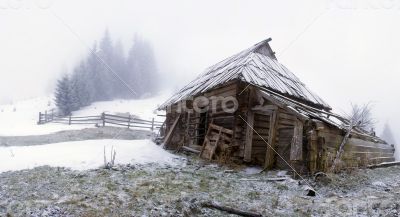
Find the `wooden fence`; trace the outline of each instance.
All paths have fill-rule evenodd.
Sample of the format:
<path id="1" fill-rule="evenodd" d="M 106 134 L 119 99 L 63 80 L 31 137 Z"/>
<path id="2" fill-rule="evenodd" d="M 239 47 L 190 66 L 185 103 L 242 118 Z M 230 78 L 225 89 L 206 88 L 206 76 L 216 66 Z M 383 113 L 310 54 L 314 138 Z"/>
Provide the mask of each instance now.
<path id="1" fill-rule="evenodd" d="M 99 126 L 113 125 L 130 128 L 135 128 L 148 129 L 152 131 L 160 129 L 163 125 L 163 122 L 155 121 L 153 117 L 152 120 L 146 120 L 134 117 L 131 115 L 127 115 L 125 116 L 103 113 L 97 116 L 71 116 L 61 117 L 54 114 L 54 111 L 48 112 L 47 111 L 43 113 L 39 112 L 39 119 L 38 124 L 43 124 L 51 122 L 54 123 L 58 123 L 71 125 L 80 124 L 93 124 Z"/>
<path id="2" fill-rule="evenodd" d="M 49 111 L 46 110 L 44 113 L 40 112 L 39 113 L 39 119 L 37 123 L 38 124 L 44 124 L 50 122 L 54 121 L 53 120 L 56 116 L 54 112 L 54 109 L 52 109 Z"/>

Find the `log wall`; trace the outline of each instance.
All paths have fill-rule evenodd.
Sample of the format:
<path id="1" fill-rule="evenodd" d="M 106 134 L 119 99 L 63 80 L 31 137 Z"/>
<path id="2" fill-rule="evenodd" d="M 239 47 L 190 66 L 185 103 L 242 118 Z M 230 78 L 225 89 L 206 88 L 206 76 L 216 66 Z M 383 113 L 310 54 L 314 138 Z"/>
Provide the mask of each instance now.
<path id="1" fill-rule="evenodd" d="M 261 98 L 257 89 L 239 81 L 233 81 L 205 93 L 201 96 L 209 97 L 235 97 L 240 105 L 234 113 L 227 113 L 223 111 L 221 103 L 217 103 L 216 110 L 211 110 L 203 114 L 186 112 L 188 111 L 177 112 L 177 104 L 173 105 L 171 110 L 167 112 L 166 125 L 167 133 L 177 117 L 181 115 L 177 131 L 172 138 L 170 148 L 175 149 L 181 145 L 190 146 L 199 150 L 209 123 L 213 123 L 222 127 L 233 130 L 233 144 L 236 148 L 233 152 L 233 156 L 246 162 L 270 168 L 290 170 L 294 168 L 300 173 L 326 171 L 331 165 L 344 135 L 343 131 L 339 129 L 316 120 L 306 119 L 276 101 Z M 393 161 L 394 148 L 389 145 L 376 143 L 370 138 L 357 135 L 352 135 L 345 146 L 341 164 L 339 168 L 363 167 L 372 164 Z M 192 102 L 188 102 L 187 106 L 190 110 Z"/>
<path id="2" fill-rule="evenodd" d="M 172 105 L 170 110 L 167 111 L 166 126 L 166 132 L 168 132 L 177 116 L 181 114 L 180 121 L 178 125 L 179 129 L 174 134 L 171 144 L 168 146 L 172 149 L 174 149 L 181 145 L 190 146 L 199 150 L 210 122 L 228 129 L 234 129 L 234 121 L 235 123 L 234 113 L 228 113 L 224 111 L 220 100 L 216 100 L 215 109 L 211 109 L 211 100 L 208 105 L 206 102 L 199 102 L 200 106 L 210 106 L 206 112 L 201 113 L 191 110 L 193 107 L 193 101 L 186 100 L 186 106 L 187 110 L 178 110 L 179 103 Z M 203 96 L 208 98 L 217 97 L 236 97 L 237 93 L 237 81 L 231 82 L 192 98 L 195 99 L 196 97 Z M 233 107 L 233 103 L 226 103 L 227 108 Z"/>
<path id="3" fill-rule="evenodd" d="M 391 145 L 374 142 L 367 138 L 362 138 L 362 136 L 356 136 L 352 135 L 348 140 L 344 147 L 344 151 L 338 169 L 351 168 L 356 168 L 365 167 L 369 165 L 394 161 L 394 149 Z M 326 171 L 331 167 L 337 152 L 344 137 L 344 132 L 339 129 L 322 124 L 319 124 L 323 127 L 319 127 L 317 131 L 317 155 L 322 156 L 317 158 L 317 169 L 321 171 Z"/>

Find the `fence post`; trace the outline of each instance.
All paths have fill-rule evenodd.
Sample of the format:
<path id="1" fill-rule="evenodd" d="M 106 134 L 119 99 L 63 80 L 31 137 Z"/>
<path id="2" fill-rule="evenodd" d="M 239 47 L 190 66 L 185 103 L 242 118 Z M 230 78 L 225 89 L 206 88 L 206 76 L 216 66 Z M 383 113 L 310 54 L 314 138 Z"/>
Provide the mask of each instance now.
<path id="1" fill-rule="evenodd" d="M 105 125 L 105 115 L 104 111 L 101 115 L 102 122 L 103 128 Z"/>
<path id="2" fill-rule="evenodd" d="M 43 113 L 39 112 L 39 119 L 38 123 L 39 125 L 42 124 L 41 118 L 42 116 L 42 114 Z"/>
<path id="3" fill-rule="evenodd" d="M 155 130 L 154 129 L 154 118 L 152 118 L 152 120 L 151 131 Z"/>
<path id="4" fill-rule="evenodd" d="M 45 123 L 49 122 L 47 121 L 48 117 L 47 118 L 48 114 L 47 116 L 47 110 L 45 110 Z"/>
<path id="5" fill-rule="evenodd" d="M 71 125 L 71 114 L 69 117 L 69 125 Z"/>
<path id="6" fill-rule="evenodd" d="M 128 130 L 130 128 L 131 116 L 129 113 L 128 122 Z"/>

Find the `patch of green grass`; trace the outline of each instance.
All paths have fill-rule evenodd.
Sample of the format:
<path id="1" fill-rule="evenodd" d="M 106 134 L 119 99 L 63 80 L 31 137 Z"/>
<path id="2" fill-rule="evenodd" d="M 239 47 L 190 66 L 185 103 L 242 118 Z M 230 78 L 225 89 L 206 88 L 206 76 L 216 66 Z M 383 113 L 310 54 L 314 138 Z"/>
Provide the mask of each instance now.
<path id="1" fill-rule="evenodd" d="M 208 191 L 210 186 L 209 181 L 207 179 L 203 178 L 201 178 L 199 182 L 199 186 L 201 190 L 206 191 Z"/>
<path id="2" fill-rule="evenodd" d="M 250 199 L 253 200 L 261 199 L 260 198 L 260 194 L 261 196 L 260 192 L 256 191 L 249 191 L 246 196 Z"/>
<path id="3" fill-rule="evenodd" d="M 114 183 L 110 181 L 111 182 L 107 182 L 105 185 L 106 188 L 111 191 L 116 191 L 117 189 L 117 185 Z"/>
<path id="4" fill-rule="evenodd" d="M 288 186 L 284 184 L 279 184 L 281 183 L 277 184 L 277 189 L 282 190 L 280 191 L 285 191 L 289 190 Z"/>

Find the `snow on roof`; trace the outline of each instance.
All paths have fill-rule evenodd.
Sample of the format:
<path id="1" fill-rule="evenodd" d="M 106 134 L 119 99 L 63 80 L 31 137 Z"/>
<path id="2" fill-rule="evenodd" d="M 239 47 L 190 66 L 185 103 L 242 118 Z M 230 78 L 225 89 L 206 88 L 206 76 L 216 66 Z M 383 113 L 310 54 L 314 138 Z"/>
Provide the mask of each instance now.
<path id="1" fill-rule="evenodd" d="M 278 62 L 271 48 L 268 43 L 271 39 L 267 39 L 259 43 L 210 67 L 168 100 L 159 108 L 164 108 L 170 105 L 197 95 L 218 86 L 233 80 L 240 80 L 249 84 L 265 88 L 311 105 L 322 108 L 326 110 L 331 110 L 330 106 L 310 90 L 288 69 L 285 66 Z"/>

